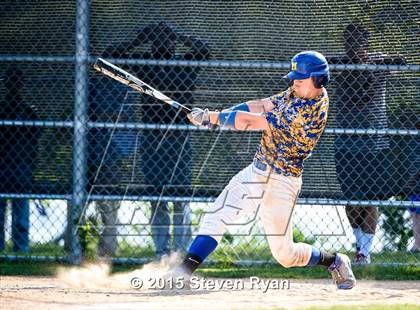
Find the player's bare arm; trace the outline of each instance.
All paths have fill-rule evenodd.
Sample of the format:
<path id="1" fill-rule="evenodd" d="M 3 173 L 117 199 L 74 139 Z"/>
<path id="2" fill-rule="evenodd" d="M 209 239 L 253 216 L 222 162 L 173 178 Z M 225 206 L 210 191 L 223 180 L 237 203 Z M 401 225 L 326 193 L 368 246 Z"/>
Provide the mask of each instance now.
<path id="1" fill-rule="evenodd" d="M 266 118 L 262 112 L 258 113 L 240 111 L 235 112 L 227 112 L 227 118 L 231 117 L 229 113 L 235 113 L 233 123 L 230 127 L 239 130 L 268 130 L 269 128 Z M 223 123 L 221 121 L 224 112 L 220 113 L 221 112 L 210 112 L 210 123 L 223 126 Z M 226 119 L 225 123 L 228 121 Z"/>
<path id="2" fill-rule="evenodd" d="M 270 98 L 262 98 L 264 99 L 251 100 L 233 107 L 224 110 L 222 111 L 234 110 L 236 106 L 237 107 L 243 105 L 245 109 L 248 108 L 249 112 L 259 114 L 257 113 L 262 113 L 271 111 L 274 107 L 274 106 Z"/>
<path id="3" fill-rule="evenodd" d="M 272 110 L 275 107 L 269 97 L 264 99 L 254 100 L 242 103 L 220 112 L 216 111 L 209 111 L 206 109 L 194 108 L 189 116 L 190 121 L 194 124 L 199 126 L 211 124 L 239 130 L 268 130 L 269 126 L 264 113 Z"/>

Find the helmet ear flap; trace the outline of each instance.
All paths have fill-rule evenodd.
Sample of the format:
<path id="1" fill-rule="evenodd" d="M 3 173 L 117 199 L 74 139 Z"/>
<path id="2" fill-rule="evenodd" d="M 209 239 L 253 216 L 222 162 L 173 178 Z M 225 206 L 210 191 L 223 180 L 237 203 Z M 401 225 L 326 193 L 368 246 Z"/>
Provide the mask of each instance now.
<path id="1" fill-rule="evenodd" d="M 319 88 L 326 87 L 328 85 L 330 78 L 329 73 L 326 75 L 314 77 L 314 84 L 315 88 Z"/>

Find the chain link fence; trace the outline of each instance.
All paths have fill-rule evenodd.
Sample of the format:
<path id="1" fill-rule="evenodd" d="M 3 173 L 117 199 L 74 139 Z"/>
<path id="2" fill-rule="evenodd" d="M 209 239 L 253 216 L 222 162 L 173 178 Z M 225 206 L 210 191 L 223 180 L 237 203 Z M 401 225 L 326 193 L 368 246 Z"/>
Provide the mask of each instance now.
<path id="1" fill-rule="evenodd" d="M 420 236 L 419 169 L 420 165 L 419 44 L 419 4 L 415 1 L 251 1 L 59 1 L 5 1 L 0 4 L 0 70 L 1 74 L 0 161 L 0 258 L 58 259 L 77 263 L 85 256 L 106 255 L 123 262 L 142 262 L 187 247 L 199 224 L 202 214 L 236 173 L 251 163 L 262 133 L 199 129 L 190 125 L 184 115 L 93 70 L 96 57 L 103 57 L 122 67 L 172 98 L 186 105 L 220 110 L 243 101 L 267 97 L 289 86 L 282 77 L 289 69 L 290 58 L 301 50 L 317 50 L 326 55 L 331 67 L 330 106 L 327 128 L 305 166 L 302 190 L 293 215 L 294 239 L 317 245 L 327 250 L 346 251 L 353 255 L 360 251 L 370 252 L 373 264 L 420 264 Z M 251 262 L 273 261 L 261 225 L 251 217 L 232 226 L 211 258 L 216 261 Z"/>

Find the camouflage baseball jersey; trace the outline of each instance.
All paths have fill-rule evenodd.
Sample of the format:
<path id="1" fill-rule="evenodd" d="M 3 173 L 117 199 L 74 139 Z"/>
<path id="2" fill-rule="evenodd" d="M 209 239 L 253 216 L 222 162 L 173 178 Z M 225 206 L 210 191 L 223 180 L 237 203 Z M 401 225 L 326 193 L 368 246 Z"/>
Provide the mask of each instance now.
<path id="1" fill-rule="evenodd" d="M 273 110 L 265 113 L 270 129 L 264 132 L 259 146 L 254 159 L 266 164 L 280 174 L 287 176 L 293 176 L 297 177 L 301 175 L 303 171 L 304 162 L 311 154 L 326 125 L 329 101 L 327 92 L 325 91 L 315 99 L 301 99 L 294 96 L 290 87 L 285 91 L 270 98 L 274 105 Z"/>

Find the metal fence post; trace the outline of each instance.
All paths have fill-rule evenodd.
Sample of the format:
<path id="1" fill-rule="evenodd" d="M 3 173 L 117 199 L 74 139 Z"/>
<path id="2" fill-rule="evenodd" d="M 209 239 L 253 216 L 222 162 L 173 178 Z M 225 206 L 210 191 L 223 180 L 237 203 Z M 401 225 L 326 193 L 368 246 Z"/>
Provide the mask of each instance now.
<path id="1" fill-rule="evenodd" d="M 75 69 L 75 94 L 74 117 L 73 159 L 73 188 L 71 210 L 71 216 L 72 222 L 67 224 L 71 226 L 71 247 L 70 262 L 73 264 L 80 264 L 82 256 L 80 244 L 78 236 L 78 224 L 80 216 L 80 212 L 85 204 L 87 196 L 86 190 L 87 178 L 87 116 L 88 94 L 88 80 L 89 36 L 90 8 L 90 0 L 77 0 L 76 42 L 76 51 L 75 58 L 76 62 Z"/>

